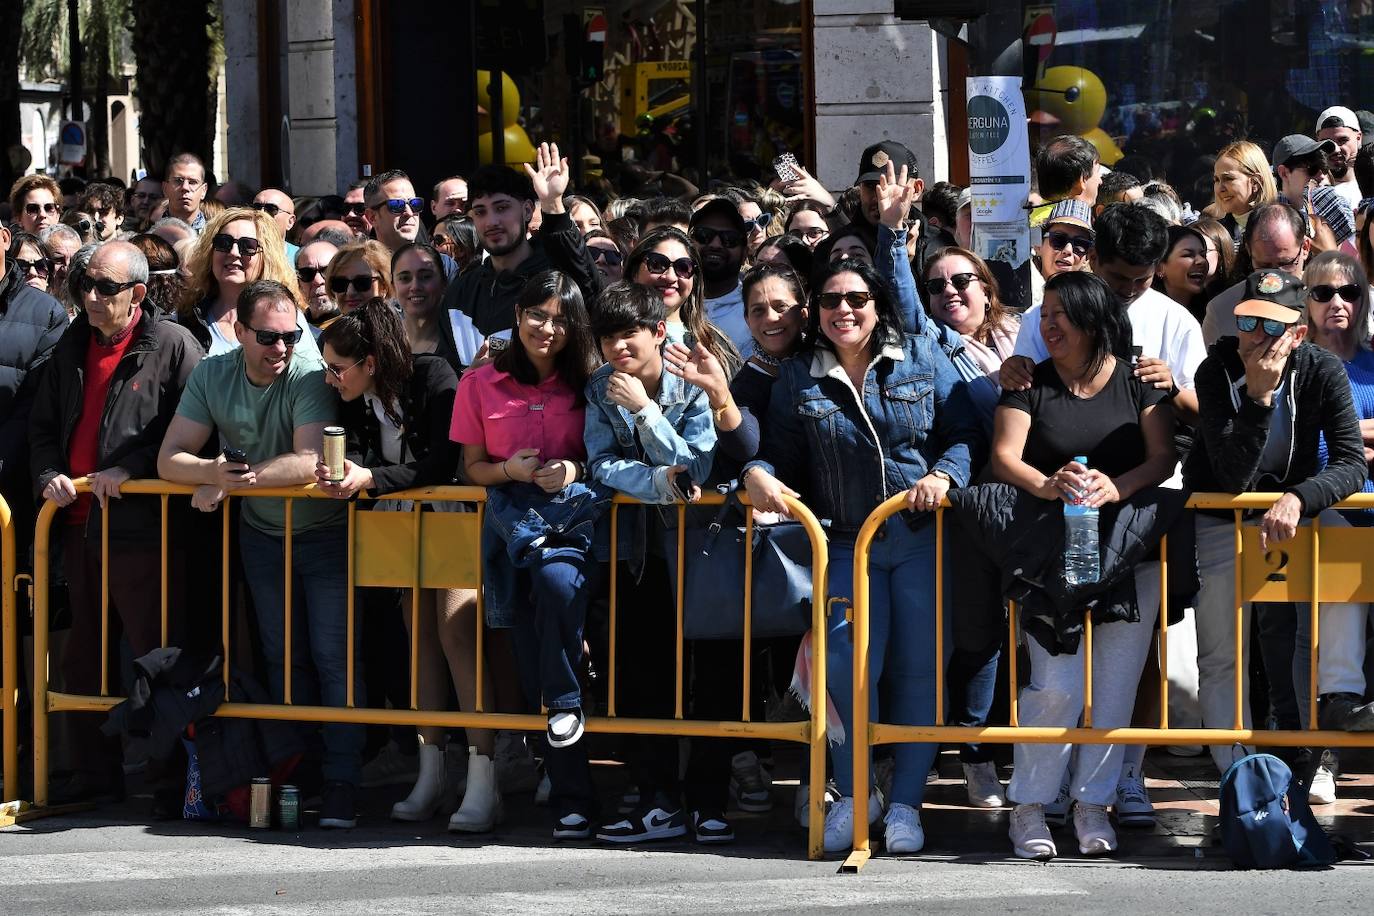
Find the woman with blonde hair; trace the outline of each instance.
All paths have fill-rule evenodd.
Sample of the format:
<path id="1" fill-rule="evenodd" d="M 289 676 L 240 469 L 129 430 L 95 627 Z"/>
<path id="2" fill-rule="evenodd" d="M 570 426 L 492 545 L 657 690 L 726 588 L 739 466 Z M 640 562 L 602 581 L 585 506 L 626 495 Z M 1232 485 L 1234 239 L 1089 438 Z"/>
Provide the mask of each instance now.
<path id="1" fill-rule="evenodd" d="M 237 300 L 244 287 L 257 280 L 274 280 L 285 286 L 296 300 L 299 327 L 309 331 L 298 297 L 295 270 L 286 255 L 282 236 L 276 221 L 264 212 L 235 206 L 208 220 L 188 259 L 186 289 L 177 307 L 177 321 L 191 331 L 209 356 L 232 351 L 240 346 L 235 330 Z M 319 355 L 313 336 L 307 332 L 296 346 L 296 351 L 316 359 Z"/>
<path id="2" fill-rule="evenodd" d="M 339 247 L 326 269 L 326 282 L 329 296 L 337 305 L 343 315 L 355 310 L 372 298 L 379 297 L 391 302 L 395 297 L 391 276 L 391 254 L 383 244 L 375 240 L 368 240 Z"/>
<path id="3" fill-rule="evenodd" d="M 1250 213 L 1256 208 L 1275 201 L 1278 194 L 1271 167 L 1264 153 L 1256 144 L 1242 140 L 1227 145 L 1218 153 L 1213 176 L 1214 201 L 1204 210 L 1204 214 L 1215 218 L 1226 228 L 1232 239 L 1234 247 L 1238 248 Z"/>

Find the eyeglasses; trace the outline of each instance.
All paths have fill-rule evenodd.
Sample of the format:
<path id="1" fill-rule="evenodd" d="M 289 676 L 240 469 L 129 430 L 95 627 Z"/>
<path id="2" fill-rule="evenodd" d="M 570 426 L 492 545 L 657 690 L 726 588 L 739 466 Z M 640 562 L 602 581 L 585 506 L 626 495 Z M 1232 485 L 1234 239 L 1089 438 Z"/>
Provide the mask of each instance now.
<path id="1" fill-rule="evenodd" d="M 424 203 L 421 198 L 415 197 L 407 199 L 387 199 L 375 205 L 373 209 L 387 208 L 394 215 L 399 215 L 406 212 L 407 208 L 413 213 L 419 213 Z"/>
<path id="2" fill-rule="evenodd" d="M 112 297 L 136 285 L 136 281 L 126 281 L 122 282 L 104 278 L 98 279 L 83 273 L 76 282 L 82 294 L 87 294 L 94 290 L 104 297 Z"/>
<path id="3" fill-rule="evenodd" d="M 794 233 L 806 240 L 813 241 L 817 241 L 822 239 L 829 235 L 829 231 L 826 227 L 814 226 L 794 230 Z"/>
<path id="4" fill-rule="evenodd" d="M 856 310 L 864 308 L 874 297 L 871 292 L 854 290 L 846 292 L 824 292 L 816 295 L 816 299 L 820 308 L 826 310 L 832 310 L 839 307 L 841 302 L 848 304 L 851 309 Z"/>
<path id="5" fill-rule="evenodd" d="M 174 185 L 182 185 L 191 190 L 194 190 L 202 184 L 202 180 L 184 176 L 174 176 L 167 180 Z"/>
<path id="6" fill-rule="evenodd" d="M 328 363 L 324 363 L 325 370 L 337 381 L 342 382 L 344 373 L 355 367 L 365 361 L 366 357 L 344 368 L 339 368 Z M 261 337 L 258 341 L 261 342 Z"/>
<path id="7" fill-rule="evenodd" d="M 965 272 L 952 275 L 948 280 L 942 277 L 934 277 L 927 280 L 925 285 L 927 292 L 931 295 L 939 295 L 943 293 L 947 284 L 951 286 L 958 292 L 964 292 L 972 282 L 979 280 L 978 276 L 973 273 Z"/>
<path id="8" fill-rule="evenodd" d="M 113 208 L 107 207 L 105 208 L 93 208 L 89 211 L 94 218 L 99 221 L 104 220 L 107 215 L 113 216 L 117 214 L 117 211 Z"/>
<path id="9" fill-rule="evenodd" d="M 245 324 L 245 329 L 253 332 L 257 343 L 263 347 L 273 346 L 279 341 L 283 343 L 287 349 L 293 348 L 299 341 L 303 333 L 302 329 L 296 328 L 290 331 L 279 332 L 275 331 L 255 329 Z"/>
<path id="10" fill-rule="evenodd" d="M 1252 333 L 1262 322 L 1264 332 L 1268 337 L 1278 338 L 1283 336 L 1289 325 L 1275 319 L 1261 319 L 1255 316 L 1236 316 L 1237 329 L 1244 333 Z"/>
<path id="11" fill-rule="evenodd" d="M 40 213 L 54 213 L 58 212 L 58 205 L 52 202 L 41 204 L 35 202 L 31 203 L 26 203 L 24 209 L 26 214 L 31 215 L 36 215 Z"/>
<path id="12" fill-rule="evenodd" d="M 359 216 L 367 209 L 365 203 L 361 202 L 350 202 L 345 204 L 345 211 L 346 215 L 355 216 Z"/>
<path id="13" fill-rule="evenodd" d="M 1054 251 L 1062 250 L 1067 246 L 1071 246 L 1074 253 L 1081 257 L 1086 255 L 1094 246 L 1093 240 L 1082 236 L 1076 236 L 1060 231 L 1052 231 L 1045 234 L 1045 239 Z"/>
<path id="14" fill-rule="evenodd" d="M 17 258 L 15 258 L 15 263 L 18 269 L 21 274 L 26 274 L 31 271 L 42 277 L 49 277 L 51 269 L 51 264 L 49 260 L 41 258 L 33 261 Z"/>
<path id="15" fill-rule="evenodd" d="M 212 237 L 211 244 L 213 251 L 229 254 L 237 246 L 239 254 L 245 258 L 251 258 L 258 254 L 261 249 L 261 244 L 257 239 L 249 237 L 234 237 L 225 233 L 219 233 Z"/>
<path id="16" fill-rule="evenodd" d="M 590 253 L 593 260 L 603 262 L 610 267 L 615 267 L 620 266 L 623 262 L 623 257 L 619 251 L 615 249 L 595 246 L 589 246 Z"/>
<path id="17" fill-rule="evenodd" d="M 275 203 L 265 202 L 254 202 L 250 204 L 252 209 L 264 212 L 270 216 L 275 218 L 284 209 Z"/>
<path id="18" fill-rule="evenodd" d="M 311 284 L 316 280 L 317 276 L 322 276 L 325 272 L 325 268 L 307 267 L 297 267 L 296 271 L 298 278 L 302 283 Z"/>
<path id="19" fill-rule="evenodd" d="M 703 247 L 710 245 L 712 241 L 719 239 L 722 245 L 727 248 L 739 247 L 743 242 L 743 235 L 735 230 L 719 230 L 704 226 L 699 226 L 691 231 L 691 238 L 699 245 Z"/>
<path id="20" fill-rule="evenodd" d="M 681 258 L 673 260 L 658 252 L 648 252 L 644 255 L 643 262 L 649 273 L 655 276 L 661 276 L 671 267 L 677 277 L 684 279 L 690 279 L 694 276 L 695 266 L 689 258 Z"/>
<path id="21" fill-rule="evenodd" d="M 567 331 L 569 326 L 568 320 L 562 316 L 551 316 L 541 310 L 532 308 L 524 310 L 523 316 L 526 323 L 535 328 L 542 328 L 550 324 L 556 333 L 563 333 Z"/>
<path id="22" fill-rule="evenodd" d="M 768 226 L 772 218 L 771 212 L 762 212 L 756 216 L 751 218 L 742 218 L 747 231 L 751 231 L 755 228 L 762 230 Z"/>
<path id="23" fill-rule="evenodd" d="M 1358 303 L 1361 292 L 1360 287 L 1355 284 L 1349 284 L 1338 286 L 1323 284 L 1314 286 L 1309 289 L 1308 294 L 1315 301 L 1325 303 L 1330 301 L 1334 296 L 1338 296 L 1346 303 Z"/>
<path id="24" fill-rule="evenodd" d="M 351 277 L 337 276 L 330 280 L 330 290 L 337 294 L 343 294 L 351 287 L 355 292 L 362 293 L 368 291 L 372 287 L 377 276 L 371 274 Z"/>
<path id="25" fill-rule="evenodd" d="M 1288 260 L 1264 264 L 1256 262 L 1254 266 L 1257 271 L 1263 269 L 1272 270 L 1276 269 L 1295 274 L 1300 273 L 1297 267 L 1303 256 L 1301 251 Z"/>

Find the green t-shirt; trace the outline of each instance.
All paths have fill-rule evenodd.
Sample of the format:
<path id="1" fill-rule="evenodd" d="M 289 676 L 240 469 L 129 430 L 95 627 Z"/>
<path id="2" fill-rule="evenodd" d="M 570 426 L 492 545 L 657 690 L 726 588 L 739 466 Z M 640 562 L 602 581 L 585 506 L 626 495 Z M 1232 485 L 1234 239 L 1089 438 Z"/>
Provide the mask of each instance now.
<path id="1" fill-rule="evenodd" d="M 295 428 L 316 423 L 334 423 L 337 419 L 337 397 L 324 380 L 324 370 L 317 360 L 294 353 L 285 371 L 266 389 L 251 384 L 246 375 L 242 348 L 202 360 L 192 371 L 178 405 L 178 414 L 192 421 L 218 429 L 221 443 L 242 449 L 253 464 L 293 451 L 293 435 Z M 338 522 L 346 513 L 346 505 L 332 500 L 303 499 L 294 500 L 292 526 L 296 533 Z M 249 498 L 243 500 L 243 517 L 247 522 L 265 533 L 282 536 L 285 529 L 285 500 Z"/>

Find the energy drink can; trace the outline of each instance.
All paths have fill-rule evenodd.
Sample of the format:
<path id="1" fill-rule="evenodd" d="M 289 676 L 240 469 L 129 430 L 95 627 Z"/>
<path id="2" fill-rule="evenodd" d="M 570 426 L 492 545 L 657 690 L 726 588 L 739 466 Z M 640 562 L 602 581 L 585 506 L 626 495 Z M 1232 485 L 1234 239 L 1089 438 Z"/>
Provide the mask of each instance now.
<path id="1" fill-rule="evenodd" d="M 253 778 L 251 786 L 250 805 L 250 816 L 249 827 L 257 829 L 269 829 L 271 824 L 271 786 L 270 779 L 266 777 Z"/>
<path id="2" fill-rule="evenodd" d="M 329 426 L 324 429 L 323 438 L 323 461 L 328 469 L 327 480 L 334 482 L 343 481 L 345 474 L 345 428 L 337 426 Z"/>
<path id="3" fill-rule="evenodd" d="M 279 830 L 294 832 L 300 831 L 300 796 L 298 787 L 287 785 L 281 787 L 278 799 L 278 816 Z"/>

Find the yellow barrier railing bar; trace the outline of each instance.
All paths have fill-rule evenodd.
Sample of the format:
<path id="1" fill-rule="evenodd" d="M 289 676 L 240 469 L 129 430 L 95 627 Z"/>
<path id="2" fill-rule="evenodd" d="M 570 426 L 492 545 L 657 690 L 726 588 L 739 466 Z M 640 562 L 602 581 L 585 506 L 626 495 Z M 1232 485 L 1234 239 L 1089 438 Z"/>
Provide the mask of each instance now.
<path id="1" fill-rule="evenodd" d="M 293 644 L 293 538 L 293 500 L 289 498 L 284 500 L 284 606 L 284 651 L 283 655 L 284 677 L 284 687 L 283 696 L 285 705 L 292 705 L 293 668 L 294 653 Z"/>
<path id="2" fill-rule="evenodd" d="M 943 561 L 944 531 L 944 508 L 943 504 L 937 507 L 935 517 L 936 537 L 935 604 L 936 661 L 937 671 L 942 671 L 945 663 L 943 648 L 945 606 L 944 601 L 944 565 Z M 937 676 L 935 687 L 935 725 L 945 725 L 944 700 L 945 689 L 944 678 Z"/>
<path id="3" fill-rule="evenodd" d="M 220 506 L 222 541 L 221 576 L 222 622 L 223 677 L 226 698 L 229 694 L 231 673 L 230 656 L 230 644 L 232 623 L 230 562 L 231 550 L 231 514 L 229 505 L 226 499 Z"/>
<path id="4" fill-rule="evenodd" d="M 1016 687 L 1018 680 L 1019 645 L 1020 641 L 1019 637 L 1017 613 L 1017 606 L 1015 601 L 1007 601 L 1009 634 L 1008 648 L 1009 681 L 1011 685 L 1009 701 L 1009 724 L 1013 727 L 1019 726 L 1019 696 Z"/>
<path id="5" fill-rule="evenodd" d="M 475 626 L 476 630 L 475 647 L 476 658 L 475 711 L 479 713 L 485 713 L 482 676 L 485 659 L 484 633 L 485 629 L 483 577 L 485 573 L 484 564 L 478 563 L 477 568 L 478 581 L 476 591 Z M 477 525 L 480 545 L 480 533 L 483 529 L 486 507 L 485 498 L 477 502 Z"/>
<path id="6" fill-rule="evenodd" d="M 752 608 L 753 582 L 753 538 L 753 511 L 746 511 L 744 535 L 745 553 L 744 564 L 743 629 L 743 653 L 742 666 L 743 676 L 742 721 L 747 722 L 751 721 Z"/>
<path id="7" fill-rule="evenodd" d="M 409 654 L 413 661 L 410 667 L 410 709 L 419 709 L 418 697 L 420 604 L 421 600 L 421 525 L 423 502 L 415 500 L 412 506 L 412 518 L 413 556 L 410 595 L 411 599 L 410 616 L 410 638 Z M 481 669 L 480 659 L 476 667 L 479 673 Z"/>
<path id="8" fill-rule="evenodd" d="M 1247 666 L 1244 647 L 1247 636 L 1244 616 L 1245 602 L 1243 598 L 1243 570 L 1244 554 L 1242 528 L 1243 520 L 1243 512 L 1238 509 L 1234 512 L 1233 524 L 1236 559 L 1234 566 L 1234 588 L 1235 614 L 1234 643 L 1234 694 L 1233 729 L 1240 730 L 1244 726 L 1244 705 L 1246 701 L 1246 692 L 1243 687 Z"/>
<path id="9" fill-rule="evenodd" d="M 1321 523 L 1320 516 L 1312 519 L 1311 557 L 1312 567 L 1311 598 L 1309 608 L 1310 641 L 1309 652 L 1309 730 L 1320 730 L 1317 708 L 1318 694 L 1318 657 L 1320 630 L 1319 621 L 1319 592 L 1320 568 L 1318 560 Z"/>
<path id="10" fill-rule="evenodd" d="M 161 551 L 160 564 L 160 645 L 164 648 L 168 646 L 169 638 L 168 548 L 168 513 L 170 496 L 163 494 L 159 498 L 160 524 L 160 547 Z"/>
<path id="11" fill-rule="evenodd" d="M 1159 637 L 1158 644 L 1158 659 L 1160 674 L 1160 729 L 1168 728 L 1169 683 L 1168 674 L 1168 590 L 1167 562 L 1163 559 L 1167 556 L 1167 535 L 1161 538 L 1159 552 L 1161 557 L 1160 568 L 1160 608 L 1157 616 Z"/>
<path id="12" fill-rule="evenodd" d="M 0 797 L 0 801 L 18 798 L 19 787 L 18 744 L 18 649 L 19 633 L 17 603 L 17 551 L 12 513 L 6 501 L 0 496 L 0 647 L 4 648 L 0 660 L 0 776 L 3 780 L 5 797 Z"/>
<path id="13" fill-rule="evenodd" d="M 101 644 L 102 648 L 100 661 L 101 679 L 101 696 L 108 696 L 110 692 L 108 679 L 109 645 L 109 540 L 108 533 L 109 511 L 101 511 L 101 541 Z"/>
<path id="14" fill-rule="evenodd" d="M 346 707 L 355 709 L 355 657 L 355 588 L 349 587 L 346 592 Z M 356 580 L 356 558 L 355 553 L 356 519 L 357 501 L 349 501 L 347 512 L 347 581 L 351 583 Z"/>
<path id="15" fill-rule="evenodd" d="M 684 611 L 686 571 L 685 556 L 686 504 L 677 505 L 677 518 L 678 532 L 676 552 L 678 574 L 676 578 L 675 689 L 675 710 L 674 717 L 679 720 L 683 719 L 684 659 Z"/>

